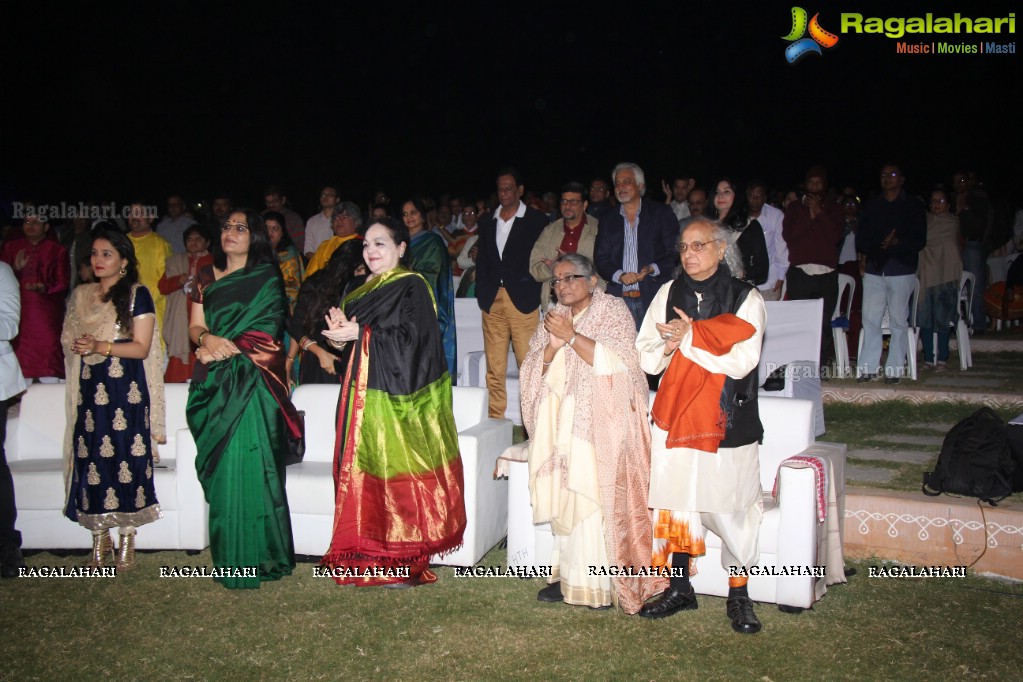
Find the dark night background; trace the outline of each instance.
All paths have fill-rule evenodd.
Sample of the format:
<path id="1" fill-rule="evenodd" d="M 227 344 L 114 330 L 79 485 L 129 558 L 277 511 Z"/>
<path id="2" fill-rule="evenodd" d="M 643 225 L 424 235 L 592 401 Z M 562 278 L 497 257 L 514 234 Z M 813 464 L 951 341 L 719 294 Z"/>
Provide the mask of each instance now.
<path id="1" fill-rule="evenodd" d="M 161 205 L 172 190 L 194 202 L 224 188 L 240 202 L 261 206 L 261 189 L 270 182 L 283 184 L 294 207 L 308 215 L 322 184 L 337 182 L 341 195 L 364 206 L 378 186 L 399 197 L 414 191 L 479 195 L 493 191 L 494 170 L 508 162 L 521 168 L 527 190 L 556 190 L 566 180 L 606 177 L 616 161 L 633 160 L 645 168 L 650 194 L 660 200 L 659 180 L 676 172 L 693 173 L 704 186 L 717 174 L 764 177 L 776 187 L 794 187 L 810 163 L 825 163 L 833 184 L 854 184 L 861 193 L 875 190 L 877 170 L 888 158 L 904 163 L 908 188 L 922 192 L 963 165 L 977 169 L 994 190 L 1020 200 L 1020 55 L 897 55 L 892 38 L 841 33 L 838 47 L 789 66 L 783 55 L 793 2 L 747 5 L 732 2 L 587 4 L 269 3 L 235 6 L 164 1 L 156 3 L 7 4 L 0 55 L 3 113 L 0 125 L 0 199 L 125 201 L 136 197 Z M 856 11 L 868 16 L 1007 16 L 1019 3 L 999 2 L 866 3 L 852 1 L 801 3 L 828 30 L 838 33 L 840 12 Z M 948 42 L 1016 41 L 1016 34 L 944 37 Z"/>

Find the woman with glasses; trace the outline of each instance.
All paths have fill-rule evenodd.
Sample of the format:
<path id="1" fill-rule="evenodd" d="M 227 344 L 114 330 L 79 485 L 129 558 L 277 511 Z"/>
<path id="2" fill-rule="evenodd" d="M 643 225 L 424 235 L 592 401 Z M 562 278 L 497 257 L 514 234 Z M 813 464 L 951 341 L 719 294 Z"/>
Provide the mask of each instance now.
<path id="1" fill-rule="evenodd" d="M 635 347 L 635 322 L 622 299 L 602 292 L 592 261 L 578 253 L 561 254 L 554 262 L 551 284 L 558 300 L 536 329 L 520 373 L 523 421 L 531 436 L 529 456 L 530 486 L 535 523 L 550 522 L 555 534 L 552 581 L 536 596 L 541 602 L 562 602 L 599 609 L 615 604 L 631 615 L 639 611 L 645 600 L 666 587 L 664 578 L 612 576 L 608 570 L 593 576 L 590 567 L 642 567 L 650 564 L 651 517 L 646 503 L 649 484 L 649 429 L 647 425 L 648 387 Z"/>
<path id="2" fill-rule="evenodd" d="M 358 279 L 339 307 L 331 308 L 327 316 L 326 341 L 344 353 L 345 374 L 341 384 L 333 471 L 336 491 L 334 531 L 322 563 L 340 585 L 408 587 L 436 582 L 436 575 L 429 570 L 430 556 L 459 547 L 466 524 L 462 468 L 452 407 L 452 391 L 437 323 L 438 309 L 424 277 L 408 267 L 409 233 L 402 223 L 385 217 L 371 222 L 364 238 L 364 257 L 369 274 L 361 283 Z"/>
<path id="3" fill-rule="evenodd" d="M 649 506 L 654 510 L 654 566 L 670 565 L 682 574 L 670 577 L 670 586 L 659 598 L 643 607 L 640 616 L 658 618 L 698 607 L 689 579 L 691 559 L 705 553 L 704 526 L 722 538 L 722 564 L 725 568 L 754 566 L 759 558 L 758 539 L 762 508 L 757 444 L 763 433 L 757 406 L 757 370 L 766 315 L 763 299 L 757 288 L 742 279 L 742 265 L 728 229 L 700 216 L 686 226 L 679 243 L 683 271 L 675 281 L 662 286 L 648 309 L 637 339 L 641 365 L 648 374 L 664 372 L 651 412 L 653 425 Z M 761 629 L 747 591 L 745 578 L 729 578 L 727 614 L 735 631 L 753 634 Z"/>
<path id="4" fill-rule="evenodd" d="M 200 271 L 197 302 L 192 315 L 190 332 L 199 362 L 188 393 L 187 420 L 197 446 L 196 469 L 209 506 L 210 547 L 218 582 L 229 588 L 258 588 L 263 580 L 275 580 L 291 573 L 295 564 L 289 512 L 284 483 L 284 460 L 289 448 L 287 439 L 301 437 L 299 417 L 290 401 L 281 341 L 288 304 L 264 220 L 252 210 L 236 210 L 230 215 L 213 247 L 213 265 Z"/>
<path id="5" fill-rule="evenodd" d="M 949 354 L 950 328 L 958 322 L 959 286 L 963 269 L 960 248 L 960 217 L 951 213 L 948 194 L 940 188 L 931 193 L 927 218 L 926 245 L 920 253 L 917 274 L 920 281 L 920 305 L 918 318 L 926 368 L 945 371 Z M 937 347 L 933 341 L 937 333 Z"/>
<path id="6" fill-rule="evenodd" d="M 747 202 L 746 194 L 738 184 L 727 178 L 723 178 L 717 183 L 713 203 L 719 223 L 730 231 L 732 240 L 736 243 L 741 255 L 745 281 L 756 286 L 766 283 L 769 273 L 770 262 L 763 230 L 758 220 L 750 218 Z"/>
<path id="7" fill-rule="evenodd" d="M 402 204 L 402 219 L 411 237 L 409 248 L 412 268 L 424 277 L 432 291 L 437 310 L 437 319 L 444 349 L 447 367 L 452 380 L 457 376 L 456 359 L 456 328 L 454 316 L 454 288 L 450 257 L 444 239 L 428 228 L 426 220 L 427 208 L 422 198 L 416 196 Z"/>

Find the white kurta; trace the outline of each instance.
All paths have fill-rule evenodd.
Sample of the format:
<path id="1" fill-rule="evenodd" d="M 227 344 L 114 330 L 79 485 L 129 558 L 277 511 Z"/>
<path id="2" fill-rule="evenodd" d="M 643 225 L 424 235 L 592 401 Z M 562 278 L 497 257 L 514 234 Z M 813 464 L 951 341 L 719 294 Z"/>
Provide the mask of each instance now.
<path id="1" fill-rule="evenodd" d="M 761 489 L 757 443 L 734 448 L 719 448 L 715 454 L 689 448 L 666 448 L 666 431 L 652 424 L 651 480 L 649 502 L 651 508 L 701 514 L 703 523 L 723 539 L 727 549 L 722 554 L 723 563 L 734 564 L 748 565 L 756 560 L 757 548 L 756 539 L 762 514 Z M 735 344 L 726 355 L 716 356 L 704 350 L 692 347 L 692 334 L 686 334 L 677 351 L 709 371 L 724 374 L 736 380 L 743 378 L 756 368 L 759 361 L 766 315 L 763 299 L 758 290 L 753 289 L 735 314 L 755 327 L 753 337 Z M 666 322 L 666 305 L 671 285 L 670 281 L 661 287 L 648 309 L 637 338 L 641 367 L 649 374 L 661 373 L 668 365 L 671 357 L 664 355 L 664 341 L 654 325 Z"/>

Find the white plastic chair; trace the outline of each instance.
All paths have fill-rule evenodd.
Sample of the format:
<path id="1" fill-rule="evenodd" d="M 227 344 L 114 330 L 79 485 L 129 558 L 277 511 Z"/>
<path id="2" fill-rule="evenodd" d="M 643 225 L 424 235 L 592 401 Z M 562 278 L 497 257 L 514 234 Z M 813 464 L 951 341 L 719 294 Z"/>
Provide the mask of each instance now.
<path id="1" fill-rule="evenodd" d="M 758 371 L 758 386 L 763 386 L 769 374 L 784 366 L 785 370 L 784 383 L 779 391 L 764 391 L 759 395 L 766 396 L 807 399 L 814 403 L 814 435 L 820 435 L 825 432 L 819 364 L 821 342 L 823 310 L 823 298 L 791 301 L 765 301 L 765 307 L 767 319 Z"/>
<path id="2" fill-rule="evenodd" d="M 852 304 L 856 288 L 855 279 L 849 275 L 838 273 L 838 296 L 832 320 L 844 316 L 847 320 L 851 319 Z M 844 378 L 852 376 L 852 369 L 849 356 L 847 341 L 848 329 L 843 327 L 832 327 L 833 339 L 834 343 L 838 378 Z M 844 311 L 842 305 L 844 293 L 848 289 L 848 299 Z"/>
<path id="3" fill-rule="evenodd" d="M 965 270 L 961 277 L 958 301 L 960 315 L 955 325 L 955 331 L 961 370 L 965 370 L 973 366 L 970 342 L 970 331 L 973 325 L 973 321 L 971 315 L 973 299 L 975 292 L 975 275 Z M 937 352 L 937 333 L 934 333 L 934 341 L 935 355 Z"/>
<path id="4" fill-rule="evenodd" d="M 920 289 L 920 283 L 919 278 L 914 278 L 914 287 L 909 302 L 909 310 L 907 354 L 906 362 L 909 368 L 909 378 L 917 381 L 917 349 L 920 331 L 917 325 L 917 312 Z M 862 374 L 862 367 L 860 363 L 864 341 L 864 330 L 861 329 L 858 342 L 857 378 Z M 882 336 L 891 334 L 890 317 L 890 311 L 886 309 L 881 324 L 881 330 Z"/>

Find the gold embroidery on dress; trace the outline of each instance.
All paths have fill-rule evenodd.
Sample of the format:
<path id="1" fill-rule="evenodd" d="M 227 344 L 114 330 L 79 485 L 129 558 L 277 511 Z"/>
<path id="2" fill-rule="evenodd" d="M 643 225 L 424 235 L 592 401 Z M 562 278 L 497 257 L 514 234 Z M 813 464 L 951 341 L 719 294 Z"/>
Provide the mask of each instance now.
<path id="1" fill-rule="evenodd" d="M 142 396 L 138 386 L 137 382 L 133 381 L 130 384 L 130 388 L 127 396 L 129 404 L 139 404 L 142 400 Z"/>
<path id="2" fill-rule="evenodd" d="M 80 390 L 77 397 L 77 405 L 80 406 L 83 404 L 83 400 Z"/>
<path id="3" fill-rule="evenodd" d="M 120 362 L 120 359 L 116 357 L 111 357 L 110 364 L 108 371 L 109 376 L 115 378 L 120 378 L 124 376 L 124 369 Z"/>
<path id="4" fill-rule="evenodd" d="M 88 450 L 84 441 L 84 437 L 79 436 L 78 440 L 77 451 L 77 456 L 80 458 L 88 458 Z"/>
<path id="5" fill-rule="evenodd" d="M 116 431 L 123 431 L 127 429 L 127 422 L 122 408 L 117 408 L 115 411 L 115 416 L 113 420 L 113 429 Z"/>
<path id="6" fill-rule="evenodd" d="M 131 483 L 133 480 L 133 478 L 127 462 L 121 461 L 118 474 L 118 479 L 120 483 Z"/>
<path id="7" fill-rule="evenodd" d="M 114 510 L 118 508 L 120 503 L 113 488 L 111 487 L 107 490 L 104 502 L 104 509 L 109 510 Z"/>
<path id="8" fill-rule="evenodd" d="M 86 410 L 85 417 L 85 428 L 86 432 L 93 432 L 95 429 L 95 424 L 93 416 L 91 410 Z"/>
<path id="9" fill-rule="evenodd" d="M 97 468 L 95 463 L 90 463 L 88 468 L 87 477 L 87 483 L 90 485 L 99 485 L 101 481 Z"/>
<path id="10" fill-rule="evenodd" d="M 150 424 L 149 407 L 147 406 L 144 410 L 144 424 L 146 429 L 151 429 Z"/>
<path id="11" fill-rule="evenodd" d="M 142 486 L 137 487 L 137 493 L 135 503 L 136 508 L 140 509 L 146 506 L 146 500 L 144 490 Z"/>
<path id="12" fill-rule="evenodd" d="M 147 479 L 151 479 L 153 474 L 153 472 L 152 465 L 147 463 L 147 465 L 145 475 Z"/>
<path id="13" fill-rule="evenodd" d="M 114 457 L 114 449 L 111 441 L 109 435 L 104 435 L 102 439 L 100 450 L 100 457 Z"/>
<path id="14" fill-rule="evenodd" d="M 98 383 L 94 399 L 95 404 L 100 405 L 105 405 L 109 403 L 109 397 L 106 391 L 105 385 L 102 383 Z"/>
<path id="15" fill-rule="evenodd" d="M 91 366 L 85 363 L 81 372 L 81 378 L 86 380 L 91 379 L 92 374 L 91 373 Z"/>
<path id="16" fill-rule="evenodd" d="M 89 511 L 89 504 L 87 492 L 85 488 L 82 488 L 81 495 L 81 506 L 83 511 Z"/>
<path id="17" fill-rule="evenodd" d="M 146 452 L 145 444 L 141 434 L 135 434 L 130 451 L 132 456 L 139 457 L 145 456 Z"/>

